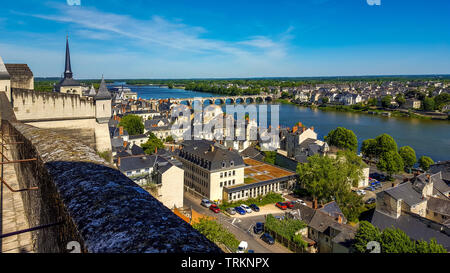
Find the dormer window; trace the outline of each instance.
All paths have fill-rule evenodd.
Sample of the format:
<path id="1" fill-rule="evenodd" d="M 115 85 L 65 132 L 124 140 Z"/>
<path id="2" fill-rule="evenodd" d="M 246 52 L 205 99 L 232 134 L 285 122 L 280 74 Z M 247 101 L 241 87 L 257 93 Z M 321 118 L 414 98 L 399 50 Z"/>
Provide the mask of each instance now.
<path id="1" fill-rule="evenodd" d="M 226 164 L 224 160 L 222 163 L 222 168 L 225 168 Z"/>
<path id="2" fill-rule="evenodd" d="M 230 161 L 230 165 L 233 166 L 234 166 L 234 161 Z"/>

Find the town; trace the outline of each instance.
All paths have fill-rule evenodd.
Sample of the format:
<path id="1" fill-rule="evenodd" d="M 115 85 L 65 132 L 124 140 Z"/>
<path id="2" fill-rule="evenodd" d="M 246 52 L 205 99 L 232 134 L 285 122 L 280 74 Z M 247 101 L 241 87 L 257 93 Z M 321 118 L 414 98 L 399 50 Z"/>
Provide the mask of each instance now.
<path id="1" fill-rule="evenodd" d="M 394 252 L 447 252 L 450 247 L 450 161 L 435 162 L 425 155 L 418 159 L 410 146 L 399 147 L 391 136 L 384 134 L 364 141 L 359 155 L 357 139 L 352 131 L 338 126 L 323 139 L 319 139 L 315 127 L 306 126 L 300 121 L 292 121 L 292 127 L 263 128 L 253 116 L 246 112 L 239 116 L 224 112 L 220 104 L 245 102 L 248 106 L 289 97 L 297 103 L 311 103 L 324 102 L 351 105 L 367 102 L 374 98 L 385 104 L 387 95 L 395 97 L 387 106 L 421 109 L 423 100 L 431 99 L 448 103 L 448 85 L 436 82 L 408 83 L 387 82 L 380 85 L 362 84 L 321 85 L 296 87 L 269 87 L 266 92 L 247 97 L 243 94 L 218 96 L 219 104 L 215 103 L 216 98 L 198 102 L 193 99 L 144 99 L 123 84 L 109 84 L 102 78 L 97 88 L 82 83 L 76 80 L 72 71 L 69 44 L 67 39 L 65 60 L 64 77 L 47 92 L 34 90 L 33 73 L 26 64 L 0 64 L 2 85 L 7 85 L 3 94 L 12 104 L 16 117 L 27 124 L 42 128 L 49 128 L 77 138 L 82 144 L 95 149 L 100 157 L 160 202 L 175 215 L 210 239 L 224 252 L 281 253 L 350 253 L 370 251 L 369 242 L 378 240 L 388 233 L 404 234 L 404 242 L 381 242 L 382 248 Z M 74 118 L 79 112 L 74 109 L 70 116 L 65 109 L 59 118 L 48 119 L 45 112 L 39 111 L 49 99 L 48 95 L 78 100 L 86 116 Z M 445 112 L 449 105 L 438 104 L 440 110 Z M 424 98 L 414 97 L 426 91 L 430 94 Z M 201 112 L 194 111 L 196 103 L 201 103 Z M 374 238 L 367 238 L 366 232 L 374 232 Z M 409 245 L 409 249 L 398 249 L 403 244 Z M 236 136 L 230 138 L 230 125 Z M 52 117 L 58 117 L 56 105 Z M 200 133 L 189 128 L 200 127 Z M 92 118 L 88 114 L 87 109 L 92 109 Z M 25 101 L 30 95 L 34 101 Z M 5 241 L 4 248 L 12 244 Z M 263 139 L 264 134 L 272 136 Z"/>
<path id="2" fill-rule="evenodd" d="M 306 270 L 305 265 L 324 270 L 323 265 L 351 267 L 358 260 L 364 269 L 374 264 L 372 253 L 404 265 L 400 258 L 428 254 L 445 259 L 450 250 L 450 83 L 448 2 L 437 0 L 431 4 L 421 1 L 257 1 L 204 2 L 200 1 L 59 1 L 24 3 L 20 0 L 2 3 L 0 51 L 0 253 L 144 253 L 151 271 L 282 271 L 284 265 L 294 265 L 296 270 Z M 103 263 L 94 255 L 97 265 L 117 264 L 119 255 Z"/>

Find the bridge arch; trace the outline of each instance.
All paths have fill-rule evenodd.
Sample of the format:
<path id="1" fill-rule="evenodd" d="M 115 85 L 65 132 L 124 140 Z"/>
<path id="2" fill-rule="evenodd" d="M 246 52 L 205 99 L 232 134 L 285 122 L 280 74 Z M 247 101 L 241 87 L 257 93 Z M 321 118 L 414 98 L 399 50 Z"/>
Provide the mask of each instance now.
<path id="1" fill-rule="evenodd" d="M 218 98 L 214 100 L 214 103 L 220 105 L 225 104 L 225 100 L 221 98 Z"/>

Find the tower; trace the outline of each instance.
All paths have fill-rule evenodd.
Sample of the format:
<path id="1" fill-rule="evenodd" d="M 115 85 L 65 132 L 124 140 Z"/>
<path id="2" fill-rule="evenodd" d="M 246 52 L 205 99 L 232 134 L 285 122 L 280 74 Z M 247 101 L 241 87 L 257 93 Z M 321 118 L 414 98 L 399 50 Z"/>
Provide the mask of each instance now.
<path id="1" fill-rule="evenodd" d="M 102 75 L 102 78 L 100 86 L 97 93 L 94 97 L 96 113 L 96 119 L 98 123 L 108 123 L 109 119 L 110 119 L 112 114 L 111 109 L 111 95 L 106 86 L 105 80 L 104 79 Z"/>
<path id="2" fill-rule="evenodd" d="M 6 67 L 3 62 L 2 58 L 0 56 L 0 92 L 5 92 L 6 95 L 9 101 L 11 101 L 11 79 L 10 75 L 7 70 Z"/>
<path id="3" fill-rule="evenodd" d="M 77 94 L 82 97 L 82 88 L 81 84 L 77 81 L 73 79 L 73 73 L 71 67 L 71 63 L 69 46 L 68 37 L 66 37 L 66 44 L 65 63 L 64 78 L 59 82 L 57 90 L 61 93 L 76 94 Z"/>

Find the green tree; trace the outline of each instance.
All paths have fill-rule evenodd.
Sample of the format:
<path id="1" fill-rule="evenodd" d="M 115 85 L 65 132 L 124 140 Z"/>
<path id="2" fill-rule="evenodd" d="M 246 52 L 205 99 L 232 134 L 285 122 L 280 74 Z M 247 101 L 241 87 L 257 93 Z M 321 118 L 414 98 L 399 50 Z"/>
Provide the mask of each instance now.
<path id="1" fill-rule="evenodd" d="M 264 161 L 270 164 L 275 165 L 276 161 L 276 156 L 277 152 L 273 151 L 265 151 L 264 154 L 265 154 Z"/>
<path id="2" fill-rule="evenodd" d="M 375 98 L 370 98 L 368 101 L 368 105 L 371 106 L 377 106 L 378 102 L 379 101 Z"/>
<path id="3" fill-rule="evenodd" d="M 150 133 L 149 137 L 146 143 L 143 143 L 141 146 L 144 150 L 145 153 L 150 155 L 154 153 L 157 148 L 159 149 L 164 148 L 164 146 L 163 142 L 152 133 Z"/>
<path id="4" fill-rule="evenodd" d="M 383 253 L 415 253 L 415 245 L 413 241 L 406 235 L 406 233 L 399 229 L 391 228 L 386 228 L 381 235 L 381 248 Z"/>
<path id="5" fill-rule="evenodd" d="M 325 141 L 330 145 L 336 146 L 336 147 L 344 149 L 348 149 L 352 151 L 356 151 L 358 147 L 358 143 L 357 138 L 353 131 L 350 130 L 342 127 L 339 127 L 329 132 L 327 136 L 325 137 Z"/>
<path id="6" fill-rule="evenodd" d="M 390 151 L 386 152 L 381 155 L 377 164 L 377 168 L 382 171 L 387 172 L 388 176 L 388 179 L 391 179 L 393 174 L 401 172 L 404 168 L 404 166 L 402 158 L 397 151 Z"/>
<path id="7" fill-rule="evenodd" d="M 399 93 L 401 94 L 398 94 L 396 98 L 395 97 L 395 101 L 400 105 L 398 106 L 402 106 L 406 101 L 406 100 L 403 94 Z"/>
<path id="8" fill-rule="evenodd" d="M 129 135 L 136 135 L 143 134 L 144 130 L 144 126 L 142 118 L 136 115 L 127 115 L 120 120 L 119 126 L 123 126 L 127 131 Z"/>
<path id="9" fill-rule="evenodd" d="M 311 195 L 313 199 L 323 203 L 335 200 L 341 208 L 345 216 L 350 220 L 358 220 L 355 216 L 359 213 L 362 205 L 361 198 L 356 198 L 357 196 L 351 192 L 351 186 L 362 178 L 362 170 L 360 165 L 354 161 L 355 159 L 346 157 L 346 153 L 339 153 L 336 159 L 326 156 L 315 155 L 308 158 L 308 162 L 304 164 L 298 164 L 297 169 L 300 186 L 306 190 Z"/>
<path id="10" fill-rule="evenodd" d="M 323 97 L 322 99 L 322 103 L 326 104 L 327 103 L 329 102 L 329 98 L 327 97 Z"/>
<path id="11" fill-rule="evenodd" d="M 165 142 L 174 142 L 174 140 L 173 136 L 169 135 L 165 140 Z"/>
<path id="12" fill-rule="evenodd" d="M 424 97 L 423 104 L 423 109 L 426 111 L 433 111 L 435 108 L 435 102 L 433 98 L 426 97 L 425 99 Z"/>
<path id="13" fill-rule="evenodd" d="M 359 227 L 355 236 L 354 249 L 355 247 L 356 252 L 363 253 L 364 253 L 368 252 L 367 248 L 367 244 L 371 241 L 381 242 L 380 241 L 381 233 L 379 229 L 370 223 L 366 221 L 362 221 L 359 223 Z"/>
<path id="14" fill-rule="evenodd" d="M 361 151 L 362 154 L 372 160 L 372 159 L 377 157 L 377 141 L 374 139 L 367 139 L 362 142 Z"/>
<path id="15" fill-rule="evenodd" d="M 435 105 L 435 109 L 442 111 L 442 108 L 446 105 L 450 104 L 450 94 L 448 93 L 444 93 L 440 94 L 435 97 L 434 98 Z"/>
<path id="16" fill-rule="evenodd" d="M 426 156 L 422 156 L 419 160 L 418 162 L 421 168 L 425 171 L 427 171 L 430 167 L 430 165 L 434 164 L 434 162 L 430 157 Z"/>
<path id="17" fill-rule="evenodd" d="M 404 146 L 399 149 L 399 153 L 403 160 L 403 162 L 406 168 L 412 168 L 417 161 L 416 154 L 414 150 L 409 146 Z"/>
<path id="18" fill-rule="evenodd" d="M 388 95 L 384 97 L 383 97 L 381 101 L 383 107 L 386 108 L 390 107 L 391 105 L 392 100 L 392 96 Z"/>
<path id="19" fill-rule="evenodd" d="M 383 154 L 388 152 L 391 151 L 397 152 L 397 145 L 395 141 L 390 135 L 386 134 L 383 134 L 375 138 L 376 143 L 376 155 L 377 157 L 381 157 Z"/>
<path id="20" fill-rule="evenodd" d="M 432 238 L 429 243 L 425 241 L 421 240 L 415 242 L 415 252 L 418 253 L 448 253 L 446 249 L 441 245 L 437 243 L 437 241 L 433 238 Z"/>
<path id="21" fill-rule="evenodd" d="M 211 241 L 217 244 L 222 244 L 234 251 L 238 248 L 239 242 L 231 232 L 230 232 L 217 222 L 213 220 L 210 220 L 206 218 L 201 218 L 199 222 L 192 226 L 196 229 L 207 238 Z"/>

